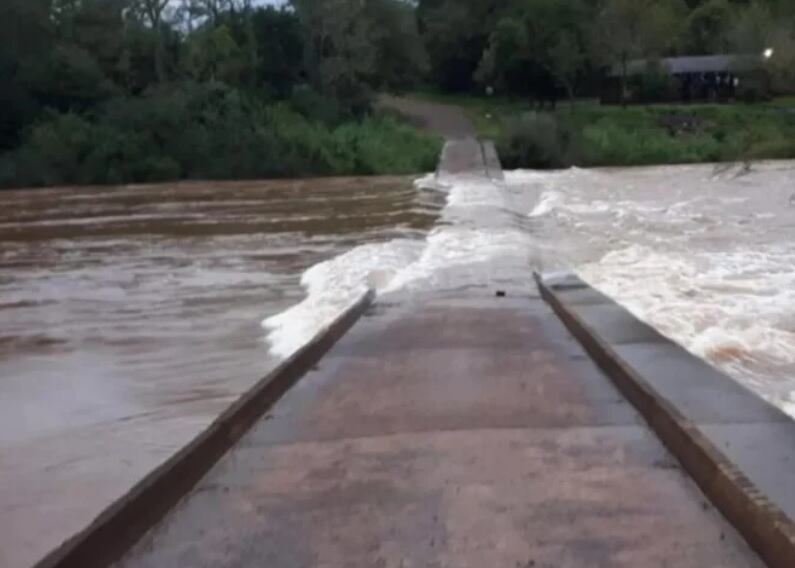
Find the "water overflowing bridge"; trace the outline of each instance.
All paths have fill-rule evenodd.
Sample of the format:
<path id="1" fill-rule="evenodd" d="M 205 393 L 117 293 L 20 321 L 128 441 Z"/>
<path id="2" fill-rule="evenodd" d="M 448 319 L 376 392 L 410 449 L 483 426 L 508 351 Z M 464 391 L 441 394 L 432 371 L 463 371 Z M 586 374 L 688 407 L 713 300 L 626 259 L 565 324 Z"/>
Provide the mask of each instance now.
<path id="1" fill-rule="evenodd" d="M 795 426 L 791 419 L 675 345 L 572 275 L 535 276 L 525 257 L 507 251 L 484 262 L 459 263 L 425 286 L 407 286 L 377 298 L 368 293 L 334 324 L 252 390 L 195 441 L 110 508 L 96 523 L 48 557 L 41 566 L 186 566 L 494 567 L 795 566 L 795 467 Z M 437 184 L 479 183 L 500 192 L 501 172 L 493 146 L 464 138 L 447 144 L 437 175 Z M 493 210 L 466 222 L 488 224 Z"/>

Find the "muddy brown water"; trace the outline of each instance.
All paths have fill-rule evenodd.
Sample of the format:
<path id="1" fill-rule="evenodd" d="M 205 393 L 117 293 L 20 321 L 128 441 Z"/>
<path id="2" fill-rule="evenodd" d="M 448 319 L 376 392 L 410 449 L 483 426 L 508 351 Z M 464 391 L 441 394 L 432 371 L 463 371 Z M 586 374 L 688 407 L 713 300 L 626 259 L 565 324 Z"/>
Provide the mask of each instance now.
<path id="1" fill-rule="evenodd" d="M 261 321 L 300 301 L 306 295 L 300 277 L 306 269 L 360 245 L 398 240 L 422 242 L 443 203 L 444 197 L 415 191 L 409 178 L 381 178 L 242 183 L 200 183 L 154 186 L 9 191 L 0 193 L 0 567 L 15 568 L 30 565 L 85 524 L 149 470 L 177 450 L 276 363 Z"/>

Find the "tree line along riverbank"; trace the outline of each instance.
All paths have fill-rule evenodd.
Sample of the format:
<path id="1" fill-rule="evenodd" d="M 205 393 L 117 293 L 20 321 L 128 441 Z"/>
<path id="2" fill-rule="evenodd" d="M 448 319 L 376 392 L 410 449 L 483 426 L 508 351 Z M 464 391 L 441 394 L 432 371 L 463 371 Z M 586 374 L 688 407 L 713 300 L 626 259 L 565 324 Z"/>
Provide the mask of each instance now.
<path id="1" fill-rule="evenodd" d="M 605 78 L 614 76 L 617 63 L 637 59 L 653 62 L 669 56 L 734 53 L 771 53 L 763 70 L 781 93 L 795 86 L 795 11 L 788 0 L 416 0 L 290 0 L 276 7 L 246 0 L 4 0 L 0 12 L 0 187 L 149 182 L 177 179 L 232 179 L 350 174 L 402 174 L 432 170 L 441 145 L 439 137 L 374 104 L 378 93 L 403 93 L 426 89 L 422 96 L 467 108 L 481 135 L 497 138 L 506 168 L 629 165 L 795 157 L 793 115 L 787 103 L 602 107 L 592 102 Z M 658 66 L 654 77 L 633 77 L 644 94 L 665 83 Z"/>

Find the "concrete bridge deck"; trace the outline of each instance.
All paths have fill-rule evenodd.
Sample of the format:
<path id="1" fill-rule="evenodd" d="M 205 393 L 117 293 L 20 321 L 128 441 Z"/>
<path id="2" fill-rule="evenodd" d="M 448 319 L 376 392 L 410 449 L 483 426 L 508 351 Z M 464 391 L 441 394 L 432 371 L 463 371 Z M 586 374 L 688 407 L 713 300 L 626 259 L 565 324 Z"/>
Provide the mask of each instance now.
<path id="1" fill-rule="evenodd" d="M 241 441 L 155 530 L 142 540 L 119 565 L 125 567 L 216 566 L 328 567 L 488 566 L 523 567 L 761 567 L 761 563 L 670 456 L 636 412 L 591 361 L 546 304 L 537 297 L 499 298 L 478 293 L 471 296 L 394 297 L 374 305 L 344 338 Z"/>

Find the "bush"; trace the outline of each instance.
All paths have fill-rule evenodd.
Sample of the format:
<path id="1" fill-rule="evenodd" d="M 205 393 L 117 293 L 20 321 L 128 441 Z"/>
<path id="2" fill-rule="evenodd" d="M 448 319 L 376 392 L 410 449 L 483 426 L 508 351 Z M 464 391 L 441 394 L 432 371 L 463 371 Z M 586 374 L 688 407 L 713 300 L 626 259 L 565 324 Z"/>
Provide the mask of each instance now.
<path id="1" fill-rule="evenodd" d="M 641 75 L 637 79 L 633 81 L 633 89 L 637 94 L 637 100 L 642 103 L 661 102 L 666 102 L 674 99 L 674 84 L 673 79 L 667 68 L 658 62 L 649 62 Z"/>
<path id="2" fill-rule="evenodd" d="M 59 115 L 53 115 L 50 119 L 36 125 L 31 131 L 27 144 L 22 147 L 15 161 L 16 167 L 13 173 L 15 177 L 21 178 L 23 185 L 55 185 L 69 183 L 90 183 L 94 181 L 83 166 L 93 149 L 96 142 L 96 138 L 93 126 L 87 121 L 75 114 L 68 113 Z"/>
<path id="3" fill-rule="evenodd" d="M 326 125 L 335 126 L 346 120 L 350 120 L 352 117 L 337 100 L 320 94 L 313 90 L 307 87 L 296 88 L 289 102 L 291 108 L 304 117 L 313 122 L 319 122 Z"/>
<path id="4" fill-rule="evenodd" d="M 723 146 L 715 137 L 709 134 L 702 134 L 677 137 L 670 135 L 665 129 L 632 129 L 607 121 L 601 121 L 583 129 L 583 144 L 586 149 L 584 164 L 592 166 L 625 165 L 641 165 L 706 162 L 718 161 L 722 158 Z"/>
<path id="5" fill-rule="evenodd" d="M 507 123 L 497 144 L 501 159 L 505 168 L 531 168 L 544 169 L 568 167 L 576 163 L 579 145 L 576 131 L 558 120 L 555 115 L 546 113 L 529 113 Z"/>
<path id="6" fill-rule="evenodd" d="M 347 149 L 351 152 L 354 163 L 353 169 L 359 173 L 376 175 L 387 174 L 408 174 L 420 171 L 431 171 L 435 169 L 442 143 L 435 137 L 420 134 L 410 125 L 393 117 L 379 115 L 365 120 L 360 123 L 351 123 L 343 125 L 335 130 L 333 135 L 338 147 Z"/>
<path id="7" fill-rule="evenodd" d="M 440 141 L 390 117 L 376 116 L 332 127 L 320 120 L 311 120 L 296 112 L 286 103 L 267 106 L 219 83 L 201 85 L 186 83 L 157 89 L 137 98 L 117 98 L 104 105 L 94 117 L 83 117 L 74 113 L 50 114 L 32 129 L 21 148 L 0 160 L 0 187 L 76 184 L 94 184 L 167 181 L 174 179 L 247 179 L 292 176 L 354 174 L 402 174 L 432 170 L 440 149 Z"/>
<path id="8" fill-rule="evenodd" d="M 755 78 L 745 78 L 741 82 L 736 94 L 738 99 L 748 104 L 753 104 L 769 100 L 770 98 L 769 90 L 764 82 Z"/>

